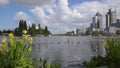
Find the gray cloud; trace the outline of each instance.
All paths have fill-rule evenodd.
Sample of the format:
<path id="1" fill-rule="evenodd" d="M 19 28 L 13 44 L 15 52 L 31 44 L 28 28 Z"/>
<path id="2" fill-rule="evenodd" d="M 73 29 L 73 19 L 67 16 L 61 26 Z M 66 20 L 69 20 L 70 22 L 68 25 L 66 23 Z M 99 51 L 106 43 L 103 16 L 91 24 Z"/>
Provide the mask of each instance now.
<path id="1" fill-rule="evenodd" d="M 9 0 L 0 0 L 0 6 L 3 6 L 8 4 L 9 2 Z"/>
<path id="2" fill-rule="evenodd" d="M 40 6 L 53 4 L 55 1 L 56 0 L 11 0 L 14 2 L 22 5 L 31 6 Z"/>

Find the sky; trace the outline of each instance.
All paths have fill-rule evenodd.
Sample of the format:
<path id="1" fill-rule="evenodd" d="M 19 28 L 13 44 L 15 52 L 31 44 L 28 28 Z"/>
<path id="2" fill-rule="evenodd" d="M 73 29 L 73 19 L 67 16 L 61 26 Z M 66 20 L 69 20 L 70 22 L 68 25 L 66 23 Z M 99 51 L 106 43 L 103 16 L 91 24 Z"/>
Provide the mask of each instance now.
<path id="1" fill-rule="evenodd" d="M 49 30 L 53 33 L 63 33 L 67 31 L 70 31 L 78 29 L 84 29 L 90 26 L 90 23 L 92 23 L 92 17 L 98 12 L 102 14 L 103 18 L 103 26 L 105 26 L 105 15 L 108 11 L 108 9 L 113 8 L 113 9 L 117 9 L 117 18 L 120 18 L 120 10 L 119 3 L 120 5 L 120 0 L 0 0 L 0 30 L 7 29 L 13 29 L 17 27 L 18 27 L 19 21 L 22 19 L 27 21 L 27 25 L 32 25 L 30 24 L 35 23 L 36 25 L 40 23 L 42 28 L 45 28 L 43 27 L 47 26 Z"/>

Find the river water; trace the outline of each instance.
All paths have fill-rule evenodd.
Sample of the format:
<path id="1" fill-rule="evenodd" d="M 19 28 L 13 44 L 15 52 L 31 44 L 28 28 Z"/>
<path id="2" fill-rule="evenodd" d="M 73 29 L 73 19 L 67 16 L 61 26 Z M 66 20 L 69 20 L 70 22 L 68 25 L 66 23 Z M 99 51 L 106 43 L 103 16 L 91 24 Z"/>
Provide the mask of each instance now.
<path id="1" fill-rule="evenodd" d="M 62 65 L 62 68 L 69 68 L 69 66 L 76 66 L 74 65 L 82 66 L 82 64 L 84 61 L 88 61 L 92 58 L 91 57 L 99 55 L 104 56 L 105 56 L 106 52 L 105 54 L 105 49 L 103 45 L 102 47 L 101 41 L 102 37 L 98 37 L 82 36 L 51 36 L 49 37 L 33 37 L 34 40 L 33 51 L 32 55 L 35 56 L 37 56 L 39 58 L 46 59 L 50 61 L 56 61 Z"/>
<path id="2" fill-rule="evenodd" d="M 39 58 L 46 59 L 50 61 L 55 61 L 61 64 L 62 66 L 62 68 L 69 68 L 73 66 L 75 66 L 72 68 L 76 68 L 75 67 L 77 68 L 76 66 L 80 67 L 84 61 L 89 61 L 93 56 L 102 55 L 100 56 L 105 56 L 106 52 L 105 54 L 105 49 L 103 45 L 102 47 L 101 40 L 104 37 L 99 37 L 83 36 L 51 36 L 49 37 L 33 37 L 34 40 L 33 43 L 34 41 L 33 46 L 33 50 L 32 55 L 33 57 L 36 56 Z M 0 39 L 1 41 L 1 37 L 0 35 Z"/>

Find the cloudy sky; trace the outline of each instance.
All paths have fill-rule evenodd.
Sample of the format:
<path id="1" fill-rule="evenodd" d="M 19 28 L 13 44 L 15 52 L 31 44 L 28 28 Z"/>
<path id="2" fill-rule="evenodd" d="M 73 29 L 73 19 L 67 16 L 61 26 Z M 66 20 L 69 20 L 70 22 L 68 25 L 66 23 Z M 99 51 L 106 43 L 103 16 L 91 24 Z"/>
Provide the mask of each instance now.
<path id="1" fill-rule="evenodd" d="M 120 9 L 119 4 L 120 6 L 120 0 L 0 0 L 0 30 L 5 29 L 13 29 L 17 27 L 20 19 L 22 19 L 26 20 L 28 25 L 31 25 L 33 23 L 37 24 L 40 23 L 43 28 L 46 26 L 48 26 L 49 30 L 53 33 L 65 33 L 63 32 L 68 31 L 75 30 L 77 28 L 81 28 L 83 29 L 89 27 L 89 25 L 92 21 L 92 17 L 97 13 L 95 12 L 99 12 L 101 13 L 103 17 L 103 22 L 105 26 L 105 15 L 107 12 L 109 8 L 113 8 L 117 9 L 117 17 L 120 18 Z"/>

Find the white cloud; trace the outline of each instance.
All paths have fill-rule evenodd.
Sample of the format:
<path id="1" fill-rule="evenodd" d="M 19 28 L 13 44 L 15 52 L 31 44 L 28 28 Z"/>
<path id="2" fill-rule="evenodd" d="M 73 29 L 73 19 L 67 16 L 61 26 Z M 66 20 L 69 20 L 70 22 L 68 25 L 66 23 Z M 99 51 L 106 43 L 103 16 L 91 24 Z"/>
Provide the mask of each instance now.
<path id="1" fill-rule="evenodd" d="M 26 20 L 27 24 L 27 25 L 31 25 L 31 21 L 29 20 L 30 18 L 27 14 L 21 11 L 17 13 L 16 14 L 14 18 L 14 19 L 18 24 L 20 20 Z"/>
<path id="2" fill-rule="evenodd" d="M 105 24 L 105 14 L 107 13 L 108 9 L 112 7 L 118 9 L 119 11 L 119 7 L 120 1 L 118 0 L 114 1 L 112 0 L 108 0 L 104 1 L 104 0 L 100 2 L 99 0 L 97 1 L 87 1 L 86 3 L 86 1 L 76 5 L 74 5 L 71 7 L 67 6 L 69 5 L 68 0 L 58 0 L 58 3 L 55 3 L 55 0 L 28 0 L 30 1 L 26 0 L 12 0 L 15 2 L 20 4 L 29 5 L 34 5 L 32 6 L 38 5 L 35 8 L 31 9 L 30 10 L 34 16 L 36 18 L 37 22 L 35 20 L 35 23 L 41 23 L 42 26 L 48 26 L 48 27 L 52 32 L 53 33 L 62 33 L 66 31 L 76 30 L 74 29 L 79 28 L 84 28 L 89 27 L 89 25 L 92 21 L 92 17 L 97 13 L 95 12 L 99 12 L 102 13 L 104 21 L 104 26 Z M 20 13 L 16 14 L 16 19 L 28 19 L 28 17 L 25 13 L 19 12 Z M 41 6 L 42 4 L 42 8 Z M 44 8 L 43 6 L 44 4 Z M 119 12 L 118 14 L 120 14 Z"/>
<path id="3" fill-rule="evenodd" d="M 120 2 L 120 0 L 114 0 L 116 1 L 112 0 L 107 0 L 105 1 L 107 5 L 111 8 L 120 8 L 119 6 Z"/>
<path id="4" fill-rule="evenodd" d="M 3 6 L 8 4 L 9 2 L 9 0 L 0 0 L 0 6 Z"/>
<path id="5" fill-rule="evenodd" d="M 39 5 L 40 6 L 53 4 L 55 1 L 56 0 L 12 0 L 13 2 L 24 5 L 30 6 L 34 6 Z"/>
<path id="6" fill-rule="evenodd" d="M 25 13 L 21 11 L 17 13 L 16 12 L 15 19 L 14 17 L 15 21 L 16 21 L 19 22 L 17 21 L 24 20 L 28 20 L 29 18 L 29 16 Z"/>
<path id="7" fill-rule="evenodd" d="M 50 7 L 52 6 L 44 8 L 38 7 L 38 6 L 33 9 L 31 9 L 31 11 L 40 22 L 38 22 L 45 26 L 46 25 L 50 28 L 53 33 L 57 33 L 58 32 L 60 33 L 66 31 L 75 30 L 77 28 L 85 28 L 89 26 L 89 25 L 92 21 L 92 15 L 93 17 L 95 13 L 99 11 L 102 12 L 104 12 L 103 8 L 104 9 L 108 8 L 107 7 L 106 5 L 101 3 L 101 2 L 96 1 L 88 2 L 84 2 L 81 4 L 73 6 L 72 8 L 68 7 L 68 0 L 59 0 L 58 3 L 59 4 L 54 4 L 54 6 Z M 45 12 L 46 10 L 49 14 L 49 15 L 45 13 L 47 12 Z"/>

